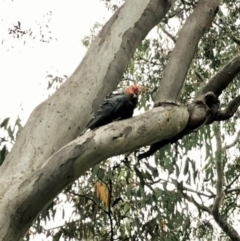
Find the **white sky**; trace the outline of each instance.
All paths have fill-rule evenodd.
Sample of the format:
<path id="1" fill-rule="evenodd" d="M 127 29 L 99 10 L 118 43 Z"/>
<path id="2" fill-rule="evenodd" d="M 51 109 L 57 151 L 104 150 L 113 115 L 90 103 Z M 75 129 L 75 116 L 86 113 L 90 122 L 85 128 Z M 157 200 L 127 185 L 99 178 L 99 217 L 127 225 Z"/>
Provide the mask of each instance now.
<path id="1" fill-rule="evenodd" d="M 91 27 L 97 22 L 104 23 L 112 14 L 106 10 L 103 2 L 99 0 L 89 0 L 85 1 L 77 0 L 16 0 L 12 1 L 6 0 L 0 0 L 0 85 L 0 121 L 7 117 L 12 117 L 12 124 L 19 115 L 24 125 L 30 114 L 37 105 L 47 98 L 47 79 L 45 79 L 47 74 L 58 75 L 70 75 L 75 69 L 81 61 L 86 51 L 81 41 L 85 35 L 89 35 Z M 15 39 L 7 33 L 9 28 L 16 24 L 20 21 L 23 30 L 31 28 L 36 36 L 35 40 L 29 38 L 28 36 L 24 37 L 26 44 L 20 39 Z M 39 41 L 39 29 L 38 24 L 44 26 L 48 24 L 50 29 L 45 28 L 45 32 L 51 31 L 50 36 L 54 39 L 48 43 L 43 43 Z M 53 223 L 48 224 L 49 228 L 64 224 L 62 217 L 60 209 Z M 32 239 L 35 241 L 46 240 L 45 235 L 40 235 Z M 46 14 L 52 11 L 51 21 L 48 23 L 49 16 Z M 69 218 L 70 213 L 66 213 L 65 220 Z"/>
<path id="2" fill-rule="evenodd" d="M 102 23 L 108 19 L 111 13 L 107 12 L 103 2 L 99 0 L 89 0 L 85 1 L 75 0 L 16 0 L 12 1 L 6 0 L 1 0 L 0 17 L 0 96 L 0 120 L 10 116 L 14 121 L 18 114 L 24 124 L 32 111 L 37 105 L 47 97 L 47 81 L 45 78 L 47 74 L 65 75 L 70 75 L 75 69 L 80 62 L 87 49 L 80 43 L 84 36 L 89 35 L 90 29 L 96 21 Z M 37 37 L 34 41 L 27 36 L 25 36 L 26 44 L 24 45 L 23 40 L 14 39 L 8 33 L 8 28 L 20 21 L 23 30 L 31 28 Z M 43 43 L 39 41 L 39 29 L 38 24 L 44 26 L 48 24 L 50 28 L 44 28 L 44 32 L 51 31 L 50 36 L 54 39 L 48 43 Z M 52 10 L 52 15 L 50 23 L 47 22 L 49 18 L 48 13 Z"/>

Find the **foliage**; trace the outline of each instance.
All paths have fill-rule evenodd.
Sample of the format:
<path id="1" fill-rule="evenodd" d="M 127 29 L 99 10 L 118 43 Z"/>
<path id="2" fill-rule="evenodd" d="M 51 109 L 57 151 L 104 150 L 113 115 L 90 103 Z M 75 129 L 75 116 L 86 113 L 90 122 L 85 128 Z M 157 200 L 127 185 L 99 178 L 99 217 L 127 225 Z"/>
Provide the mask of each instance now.
<path id="1" fill-rule="evenodd" d="M 36 21 L 37 26 L 32 26 L 32 28 L 27 28 L 26 26 L 22 27 L 22 25 L 20 21 L 17 21 L 17 23 L 10 27 L 9 28 L 8 30 L 10 35 L 14 38 L 16 38 L 20 40 L 25 44 L 27 40 L 31 39 L 35 40 L 36 39 L 41 42 L 48 43 L 51 41 L 52 41 L 52 34 L 49 26 L 51 22 L 52 16 L 52 12 L 50 11 L 43 16 L 43 20 L 41 23 L 37 22 Z"/>
<path id="2" fill-rule="evenodd" d="M 212 126 L 205 126 L 196 133 L 187 136 L 177 143 L 163 148 L 150 158 L 139 162 L 136 157 L 137 153 L 132 153 L 125 156 L 115 157 L 95 166 L 68 188 L 43 211 L 25 238 L 27 240 L 39 233 L 53 237 L 53 240 L 162 240 L 213 240 L 221 237 L 221 240 L 229 240 L 228 236 L 218 227 L 211 214 L 203 211 L 198 205 L 212 207 L 216 193 L 216 168 L 219 149 L 216 144 L 218 140 Z M 163 22 L 159 24 L 137 49 L 120 84 L 119 89 L 136 81 L 145 88 L 139 102 L 138 113 L 143 112 L 152 107 L 159 83 L 180 30 L 186 19 L 194 9 L 196 1 L 178 1 L 174 8 L 170 11 Z M 226 63 L 238 52 L 240 41 L 236 36 L 240 36 L 239 19 L 240 4 L 236 1 L 224 1 L 209 32 L 203 38 L 188 73 L 185 87 L 180 102 L 187 105 L 199 92 L 204 84 Z M 239 169 L 240 165 L 239 150 L 239 111 L 233 118 L 225 122 L 214 126 L 220 134 L 222 151 L 221 160 L 224 166 L 224 198 L 221 208 L 221 215 L 234 227 L 238 226 L 239 204 Z M 234 96 L 239 95 L 239 75 L 236 81 L 228 87 L 221 97 L 221 102 L 224 107 Z M 48 221 L 54 221 L 56 213 L 63 204 L 61 219 L 65 220 L 66 212 L 71 212 L 71 216 L 63 225 L 52 228 L 47 228 Z M 85 37 L 82 44 L 89 46 L 101 25 L 96 23 L 91 30 L 90 36 Z M 49 88 L 56 82 L 56 89 L 65 79 L 49 75 Z M 109 9 L 115 11 L 118 6 L 116 1 L 105 1 Z M 10 130 L 5 119 L 0 126 Z M 71 203 L 71 208 L 64 208 L 64 202 Z"/>
<path id="3" fill-rule="evenodd" d="M 21 121 L 18 117 L 13 126 L 8 122 L 10 122 L 10 118 L 6 118 L 1 122 L 0 127 L 0 131 L 1 135 L 0 140 L 0 165 L 2 164 L 6 157 L 9 151 L 8 151 L 11 146 L 15 143 L 15 140 L 19 132 L 22 128 Z"/>

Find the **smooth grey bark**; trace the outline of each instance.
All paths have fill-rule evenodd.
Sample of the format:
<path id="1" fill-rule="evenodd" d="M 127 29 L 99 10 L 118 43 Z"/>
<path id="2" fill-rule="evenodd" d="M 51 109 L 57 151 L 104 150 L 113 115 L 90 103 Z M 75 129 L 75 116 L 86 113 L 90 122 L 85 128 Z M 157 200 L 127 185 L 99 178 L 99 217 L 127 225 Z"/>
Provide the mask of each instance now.
<path id="1" fill-rule="evenodd" d="M 28 223 L 30 225 L 37 213 L 64 188 L 69 185 L 87 170 L 95 164 L 110 157 L 128 152 L 145 145 L 153 143 L 160 140 L 170 138 L 183 129 L 187 123 L 189 115 L 186 107 L 174 106 L 168 106 L 155 108 L 143 114 L 133 118 L 121 121 L 117 121 L 105 126 L 101 127 L 94 131 L 90 131 L 74 140 L 62 148 L 47 160 L 40 169 L 21 182 L 17 183 L 7 194 L 6 199 L 8 200 L 18 192 L 18 199 L 23 200 L 21 203 L 16 203 L 13 199 L 10 204 L 23 215 L 17 216 L 19 225 Z M 19 194 L 18 190 L 23 190 Z M 7 240 L 4 236 L 3 240 Z"/>
<path id="2" fill-rule="evenodd" d="M 11 152 L 7 157 L 0 170 L 0 240 L 5 241 L 13 240 L 18 241 L 28 229 L 34 219 L 41 210 L 54 196 L 84 172 L 86 163 L 89 169 L 95 163 L 94 159 L 78 160 L 78 169 L 74 166 L 72 158 L 61 161 L 61 156 L 54 160 L 54 165 L 41 166 L 55 153 L 62 148 L 77 137 L 81 132 L 106 95 L 116 88 L 136 48 L 154 26 L 165 16 L 171 5 L 169 1 L 163 0 L 132 0 L 126 2 L 112 17 L 103 28 L 89 49 L 81 63 L 75 71 L 54 95 L 36 107 L 19 136 Z M 125 145 L 121 152 L 128 151 L 127 136 L 121 145 Z M 108 149 L 104 150 L 109 156 L 117 154 L 116 147 L 113 153 Z M 115 134 L 120 132 L 111 130 L 107 135 Z M 73 142 L 66 146 L 76 145 L 78 149 L 77 143 Z M 148 136 L 149 144 L 154 137 Z M 186 115 L 182 122 L 183 126 L 187 118 Z M 135 142 L 136 148 L 142 145 Z M 105 143 L 94 143 L 100 146 Z M 64 153 L 70 156 L 74 153 Z M 89 151 L 95 153 L 94 148 Z M 62 165 L 57 165 L 58 160 Z M 154 125 L 158 126 L 158 122 Z"/>
<path id="3" fill-rule="evenodd" d="M 6 204 L 6 208 L 10 206 L 11 210 L 7 208 L 2 212 L 5 216 L 9 215 L 9 211 L 16 210 L 13 215 L 10 215 L 10 227 L 8 232 L 5 236 L 1 236 L 1 240 L 18 240 L 22 235 L 21 230 L 26 231 L 26 226 L 29 227 L 36 216 L 44 207 L 48 203 L 62 190 L 69 185 L 87 170 L 95 164 L 110 157 L 132 151 L 140 147 L 162 140 L 170 138 L 183 130 L 187 124 L 189 118 L 189 114 L 186 107 L 171 105 L 167 106 L 155 108 L 141 115 L 126 120 L 113 122 L 108 125 L 101 127 L 94 131 L 87 132 L 71 142 L 52 155 L 39 169 L 27 177 L 15 183 L 2 199 L 2 202 Z"/>
<path id="4" fill-rule="evenodd" d="M 214 75 L 204 87 L 201 92 L 201 94 L 204 94 L 208 92 L 214 92 L 217 96 L 221 95 L 221 94 L 233 80 L 237 75 L 240 71 L 240 54 L 238 54 L 234 57 L 224 66 Z"/>
<path id="5" fill-rule="evenodd" d="M 161 79 L 155 102 L 156 104 L 164 101 L 177 102 L 186 78 L 187 72 L 194 56 L 197 50 L 198 43 L 204 34 L 209 29 L 216 14 L 221 0 L 199 0 L 197 6 L 193 12 L 187 20 L 183 27 L 180 31 L 176 44 L 173 50 L 168 64 L 164 72 L 162 80 Z"/>
<path id="6" fill-rule="evenodd" d="M 197 50 L 198 43 L 203 35 L 210 27 L 218 10 L 220 0 L 199 0 L 197 6 L 186 22 L 181 30 L 175 46 L 171 54 L 169 62 L 164 72 L 163 77 L 159 84 L 157 95 L 155 99 L 155 107 L 160 105 L 164 102 L 176 103 L 178 99 L 185 82 L 186 75 L 193 58 Z M 189 110 L 191 112 L 190 117 L 189 124 L 183 132 L 168 140 L 161 141 L 152 145 L 146 153 L 141 153 L 137 158 L 142 159 L 148 157 L 164 146 L 169 143 L 173 143 L 181 139 L 184 135 L 188 134 L 196 128 L 198 128 L 209 120 L 210 122 L 210 117 L 208 109 L 214 110 L 211 115 L 215 117 L 216 107 L 212 108 L 208 105 L 202 103 L 197 104 L 198 100 L 196 99 Z M 203 92 L 199 98 L 203 100 L 206 96 L 205 95 L 209 96 L 215 93 L 212 89 L 212 91 Z M 204 113 L 200 111 L 196 116 L 197 110 L 203 110 L 205 109 Z M 212 121 L 215 118 L 211 118 Z M 206 108 L 201 108 L 205 106 Z"/>
<path id="7" fill-rule="evenodd" d="M 116 88 L 121 79 L 122 75 L 126 68 L 130 59 L 136 48 L 148 33 L 165 15 L 170 6 L 169 1 L 160 1 L 156 0 L 140 1 L 127 1 L 125 5 L 118 10 L 106 24 L 93 43 L 90 47 L 84 58 L 73 74 L 69 78 L 54 95 L 38 106 L 31 115 L 29 119 L 12 150 L 3 164 L 1 168 L 6 175 L 3 179 L 6 184 L 9 174 L 22 172 L 26 175 L 38 169 L 45 160 L 61 147 L 78 136 L 84 128 L 107 94 Z M 22 174 L 10 177 L 10 181 L 20 178 Z"/>

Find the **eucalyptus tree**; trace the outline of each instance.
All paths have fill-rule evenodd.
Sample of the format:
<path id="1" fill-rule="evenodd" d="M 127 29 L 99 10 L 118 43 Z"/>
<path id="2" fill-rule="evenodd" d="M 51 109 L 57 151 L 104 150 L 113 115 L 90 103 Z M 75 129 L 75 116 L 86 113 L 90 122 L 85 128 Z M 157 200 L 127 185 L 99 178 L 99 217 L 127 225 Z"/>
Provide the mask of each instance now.
<path id="1" fill-rule="evenodd" d="M 2 240 L 20 240 L 27 232 L 26 239 L 35 231 L 51 235 L 54 240 L 68 239 L 74 240 L 181 240 L 202 238 L 210 240 L 221 235 L 224 239 L 240 240 L 237 228 L 239 181 L 239 135 L 237 131 L 239 122 L 237 110 L 240 102 L 239 87 L 240 56 L 238 52 L 239 44 L 238 35 L 238 19 L 239 3 L 231 1 L 222 4 L 217 0 L 182 1 L 150 0 L 131 0 L 115 8 L 113 15 L 93 40 L 84 58 L 74 72 L 52 96 L 35 108 L 28 121 L 20 133 L 11 151 L 6 157 L 1 167 L 0 236 Z M 98 109 L 105 96 L 119 86 L 128 84 L 133 82 L 141 84 L 144 90 L 140 100 L 139 109 L 143 113 L 127 120 L 117 121 L 81 135 L 87 123 Z M 44 230 L 40 221 L 54 215 L 54 204 L 60 203 L 60 197 L 55 198 L 62 190 L 70 202 L 74 203 L 74 220 L 52 230 Z M 157 33 L 154 37 L 145 39 L 150 30 L 156 26 Z"/>

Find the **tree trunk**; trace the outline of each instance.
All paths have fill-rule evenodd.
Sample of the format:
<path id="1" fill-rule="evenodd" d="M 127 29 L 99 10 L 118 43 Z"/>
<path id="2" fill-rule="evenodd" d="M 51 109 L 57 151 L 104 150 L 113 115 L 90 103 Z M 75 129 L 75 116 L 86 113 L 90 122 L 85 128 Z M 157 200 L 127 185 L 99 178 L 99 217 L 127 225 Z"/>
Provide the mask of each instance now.
<path id="1" fill-rule="evenodd" d="M 132 0 L 126 2 L 112 17 L 106 24 L 93 43 L 79 66 L 66 82 L 52 96 L 35 108 L 28 121 L 19 136 L 11 152 L 7 157 L 0 170 L 0 183 L 1 187 L 0 194 L 0 241 L 19 240 L 29 228 L 31 224 L 41 210 L 65 187 L 69 185 L 85 171 L 96 163 L 108 157 L 138 148 L 142 145 L 150 144 L 159 138 L 173 135 L 182 130 L 187 122 L 188 116 L 185 108 L 172 107 L 166 112 L 159 108 L 153 111 L 151 118 L 134 118 L 121 123 L 111 124 L 109 130 L 101 128 L 95 132 L 88 133 L 72 142 L 82 131 L 107 94 L 116 88 L 136 48 L 150 31 L 165 15 L 169 9 L 170 2 L 163 0 Z M 169 128 L 165 127 L 170 133 L 162 133 L 161 124 L 170 122 Z M 146 127 L 149 124 L 153 125 L 153 132 L 146 132 Z M 164 118 L 156 119 L 159 113 L 164 113 Z M 105 153 L 95 160 L 94 157 L 103 152 L 103 148 Z M 171 123 L 172 117 L 181 124 Z M 133 141 L 128 143 L 135 138 L 139 138 L 139 142 Z M 113 149 L 108 147 L 114 141 Z M 117 151 L 118 145 L 122 147 Z"/>

